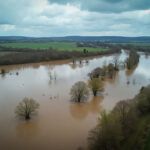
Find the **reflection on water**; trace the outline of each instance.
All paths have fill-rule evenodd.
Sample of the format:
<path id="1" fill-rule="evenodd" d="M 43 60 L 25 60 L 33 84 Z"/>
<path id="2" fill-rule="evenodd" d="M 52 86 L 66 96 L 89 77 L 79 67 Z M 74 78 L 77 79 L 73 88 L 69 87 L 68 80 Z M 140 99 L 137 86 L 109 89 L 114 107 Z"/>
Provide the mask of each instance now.
<path id="1" fill-rule="evenodd" d="M 96 96 L 98 97 L 93 97 L 93 98 L 90 102 L 84 103 L 74 103 L 70 105 L 70 112 L 73 118 L 78 119 L 76 120 L 81 120 L 85 119 L 88 115 L 90 113 L 91 113 L 95 114 L 100 113 L 101 108 L 100 103 L 104 98 L 103 96 Z"/>
<path id="2" fill-rule="evenodd" d="M 97 67 L 102 67 L 104 63 L 107 64 L 113 61 L 115 55 L 119 56 L 119 60 L 122 62 L 126 59 L 128 54 L 123 50 L 122 53 L 111 56 L 95 57 L 89 59 L 87 64 L 85 60 L 83 60 L 81 65 L 78 61 L 75 65 L 69 60 L 39 63 L 33 64 L 17 65 L 0 67 L 1 70 L 3 68 L 9 72 L 4 77 L 0 76 L 0 140 L 3 144 L 0 144 L 0 149 L 5 150 L 35 149 L 38 150 L 44 149 L 61 150 L 76 150 L 79 146 L 86 147 L 87 141 L 88 131 L 95 127 L 99 113 L 102 109 L 111 110 L 117 102 L 123 99 L 133 98 L 138 92 L 142 86 L 147 86 L 150 82 L 150 57 L 145 57 L 145 55 L 141 53 L 139 64 L 134 69 L 129 71 L 122 69 L 116 73 L 115 79 L 107 79 L 105 82 L 105 90 L 102 96 L 93 97 L 91 93 L 87 103 L 71 103 L 69 93 L 72 86 L 75 82 L 82 81 L 88 82 L 89 78 L 87 74 Z M 37 119 L 27 122 L 20 122 L 16 121 L 14 111 L 16 105 L 25 97 L 36 99 L 40 105 L 39 114 Z M 53 77 L 50 79 L 49 71 Z M 17 71 L 19 75 L 15 75 Z M 130 80 L 130 84 L 126 83 Z"/>
<path id="3" fill-rule="evenodd" d="M 134 68 L 130 70 L 126 70 L 126 75 L 129 76 L 133 74 L 137 67 L 136 65 L 135 67 L 132 67 Z"/>
<path id="4" fill-rule="evenodd" d="M 115 83 L 117 78 L 118 78 L 118 72 L 119 71 L 115 72 L 112 79 L 108 78 L 105 79 L 105 83 L 114 84 Z"/>
<path id="5" fill-rule="evenodd" d="M 38 135 L 39 129 L 38 124 L 36 120 L 29 120 L 27 121 L 19 122 L 16 126 L 16 134 L 18 138 L 25 140 L 30 140 Z"/>

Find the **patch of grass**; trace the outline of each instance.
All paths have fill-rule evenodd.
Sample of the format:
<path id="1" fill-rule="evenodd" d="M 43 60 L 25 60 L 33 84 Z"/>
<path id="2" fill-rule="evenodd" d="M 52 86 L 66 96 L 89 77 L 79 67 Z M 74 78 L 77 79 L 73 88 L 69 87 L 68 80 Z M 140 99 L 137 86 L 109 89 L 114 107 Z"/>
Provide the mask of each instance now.
<path id="1" fill-rule="evenodd" d="M 68 51 L 74 51 L 72 50 L 79 51 L 83 51 L 83 49 L 87 49 L 90 52 L 106 51 L 110 50 L 107 48 L 99 48 L 83 47 L 77 47 L 75 42 L 49 42 L 33 43 L 27 42 L 29 43 L 8 43 L 0 44 L 2 46 L 16 48 L 27 48 L 38 49 L 42 49 L 42 50 L 51 48 L 61 51 L 65 50 Z"/>

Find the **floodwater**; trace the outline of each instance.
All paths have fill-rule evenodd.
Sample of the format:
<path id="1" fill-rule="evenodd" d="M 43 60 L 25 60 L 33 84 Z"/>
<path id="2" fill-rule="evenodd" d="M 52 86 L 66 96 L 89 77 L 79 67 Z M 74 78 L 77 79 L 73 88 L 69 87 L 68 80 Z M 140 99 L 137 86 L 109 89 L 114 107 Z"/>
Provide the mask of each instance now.
<path id="1" fill-rule="evenodd" d="M 150 57 L 147 57 L 141 53 L 139 65 L 130 71 L 122 69 L 117 73 L 115 79 L 105 81 L 105 91 L 96 97 L 90 96 L 88 102 L 84 103 L 71 103 L 69 93 L 73 84 L 78 81 L 83 81 L 87 82 L 89 79 L 87 74 L 95 68 L 111 62 L 116 55 L 90 58 L 87 64 L 84 60 L 82 64 L 73 65 L 69 60 L 61 61 L 32 64 L 6 66 L 0 67 L 0 69 L 4 68 L 9 72 L 4 75 L 0 75 L 0 150 L 76 150 L 80 147 L 87 148 L 87 139 L 89 131 L 96 126 L 98 117 L 101 110 L 105 109 L 109 111 L 113 108 L 118 101 L 132 98 L 136 95 L 142 86 L 147 86 L 150 82 Z M 15 117 L 14 110 L 16 106 L 24 97 L 32 98 L 36 100 L 41 104 L 37 116 L 28 121 L 20 120 Z M 127 53 L 124 50 L 119 56 L 120 61 L 124 61 L 127 57 Z"/>

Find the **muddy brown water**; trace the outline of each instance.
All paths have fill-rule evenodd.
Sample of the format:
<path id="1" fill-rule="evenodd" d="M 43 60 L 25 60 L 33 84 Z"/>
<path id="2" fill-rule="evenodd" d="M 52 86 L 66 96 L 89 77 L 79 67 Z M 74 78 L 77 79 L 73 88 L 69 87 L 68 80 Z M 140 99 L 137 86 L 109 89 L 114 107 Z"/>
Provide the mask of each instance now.
<path id="1" fill-rule="evenodd" d="M 83 81 L 87 82 L 89 78 L 88 78 L 87 74 L 95 68 L 112 61 L 115 55 L 92 58 L 89 59 L 88 63 L 84 62 L 80 64 L 73 65 L 69 60 L 43 63 L 19 65 L 7 66 L 0 67 L 1 70 L 3 68 L 9 72 L 4 75 L 0 75 L 0 150 L 75 150 L 80 147 L 87 148 L 87 139 L 89 131 L 96 126 L 99 114 L 102 109 L 111 110 L 119 100 L 133 98 L 138 92 L 142 86 L 147 86 L 150 82 L 150 57 L 145 57 L 145 55 L 141 53 L 139 65 L 130 71 L 123 69 L 121 69 L 113 80 L 107 80 L 105 83 L 105 91 L 101 94 L 94 98 L 91 94 L 87 103 L 74 103 L 70 102 L 70 94 L 69 96 L 70 89 L 75 82 L 79 81 Z M 28 121 L 20 120 L 15 117 L 14 110 L 19 101 L 21 101 L 24 97 L 33 98 L 40 103 L 40 108 L 37 116 Z M 127 57 L 126 51 L 123 51 L 119 56 L 121 61 L 124 61 Z"/>

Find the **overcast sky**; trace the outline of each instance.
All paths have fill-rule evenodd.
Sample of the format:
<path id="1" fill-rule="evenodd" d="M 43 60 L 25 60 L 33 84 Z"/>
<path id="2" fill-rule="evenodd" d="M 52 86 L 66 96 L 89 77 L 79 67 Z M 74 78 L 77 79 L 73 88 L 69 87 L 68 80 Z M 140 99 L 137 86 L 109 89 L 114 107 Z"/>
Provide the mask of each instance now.
<path id="1" fill-rule="evenodd" d="M 0 0 L 0 36 L 55 36 L 68 36 L 70 35 L 93 36 L 150 36 L 150 0 Z"/>

